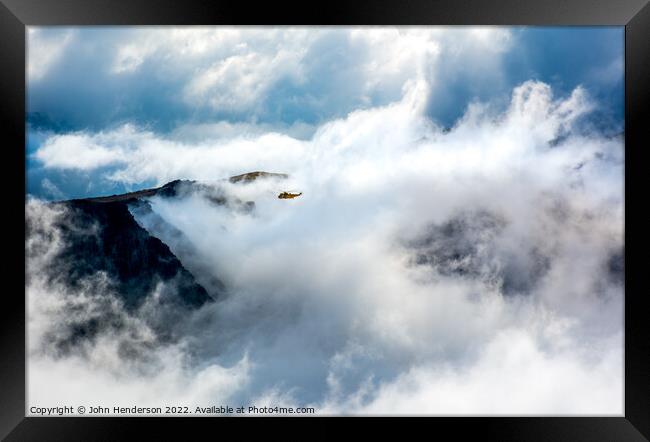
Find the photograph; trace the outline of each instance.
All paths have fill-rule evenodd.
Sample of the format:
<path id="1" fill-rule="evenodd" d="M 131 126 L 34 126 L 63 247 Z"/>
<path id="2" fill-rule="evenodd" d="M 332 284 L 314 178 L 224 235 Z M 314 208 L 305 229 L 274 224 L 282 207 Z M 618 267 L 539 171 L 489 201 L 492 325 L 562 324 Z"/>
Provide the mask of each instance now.
<path id="1" fill-rule="evenodd" d="M 25 240 L 26 416 L 624 416 L 625 362 L 625 26 L 45 26 L 25 27 Z"/>

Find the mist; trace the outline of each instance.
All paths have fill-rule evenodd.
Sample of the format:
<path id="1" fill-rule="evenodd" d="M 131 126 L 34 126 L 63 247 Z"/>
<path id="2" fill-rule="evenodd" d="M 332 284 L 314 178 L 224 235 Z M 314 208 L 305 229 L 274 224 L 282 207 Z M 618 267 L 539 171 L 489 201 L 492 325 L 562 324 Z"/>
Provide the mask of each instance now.
<path id="1" fill-rule="evenodd" d="M 251 212 L 213 203 L 198 192 L 175 198 L 151 197 L 152 216 L 131 211 L 139 224 L 163 241 L 200 282 L 220 280 L 225 293 L 198 310 L 171 321 L 154 293 L 136 313 L 129 312 L 102 286 L 101 275 L 76 295 L 47 281 L 45 268 L 60 246 L 52 221 L 66 212 L 35 199 L 27 202 L 27 217 L 35 226 L 28 240 L 28 403 L 51 406 L 65 401 L 101 405 L 243 405 L 313 406 L 320 414 L 580 414 L 621 415 L 623 407 L 623 140 L 588 130 L 581 122 L 596 107 L 582 86 L 558 98 L 545 83 L 530 81 L 515 87 L 506 110 L 475 101 L 450 130 L 438 126 L 426 117 L 428 83 L 415 81 L 406 86 L 400 99 L 387 105 L 358 110 L 318 126 L 311 137 L 302 139 L 273 131 L 184 142 L 130 124 L 108 132 L 53 136 L 37 153 L 43 161 L 61 165 L 74 155 L 75 146 L 92 145 L 98 155 L 82 156 L 84 166 L 115 164 L 110 180 L 135 183 L 150 179 L 160 184 L 179 178 L 198 180 L 230 198 L 256 202 Z M 65 325 L 99 311 L 119 318 L 120 327 L 103 329 L 95 339 L 61 354 L 47 345 Z M 232 184 L 222 178 L 254 170 L 289 173 L 289 179 L 262 179 L 246 184 Z M 285 189 L 304 192 L 298 199 L 280 200 L 276 195 Z M 173 339 L 160 340 L 155 332 L 164 326 L 173 330 Z"/>

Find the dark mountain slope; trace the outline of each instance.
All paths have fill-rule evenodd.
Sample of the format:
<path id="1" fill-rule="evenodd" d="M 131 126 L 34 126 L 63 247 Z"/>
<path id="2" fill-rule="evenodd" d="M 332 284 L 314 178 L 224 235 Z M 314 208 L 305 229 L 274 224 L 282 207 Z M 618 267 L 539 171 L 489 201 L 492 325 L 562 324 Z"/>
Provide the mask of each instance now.
<path id="1" fill-rule="evenodd" d="M 65 298 L 57 308 L 62 320 L 47 332 L 45 351 L 58 355 L 82 350 L 104 332 L 123 332 L 130 326 L 129 317 L 136 317 L 145 323 L 158 342 L 173 342 L 176 338 L 176 331 L 191 311 L 224 295 L 226 288 L 215 274 L 215 270 L 196 256 L 195 247 L 185 235 L 169 224 L 152 209 L 150 197 L 181 199 L 197 194 L 213 204 L 245 214 L 255 209 L 254 201 L 242 201 L 228 194 L 222 184 L 228 184 L 229 179 L 211 185 L 189 180 L 176 180 L 159 187 L 123 194 L 54 202 L 49 204 L 64 209 L 42 219 L 38 214 L 26 217 L 26 236 L 35 241 L 28 251 L 28 262 L 44 254 L 46 258 L 39 268 L 39 275 Z M 119 351 L 135 356 L 149 341 L 136 335 L 119 344 Z M 229 182 L 243 185 L 254 180 L 285 175 L 254 172 L 234 177 Z M 166 238 L 174 248 L 174 252 L 159 238 Z"/>
<path id="2" fill-rule="evenodd" d="M 189 194 L 200 194 L 212 203 L 218 205 L 225 205 L 235 210 L 248 212 L 254 209 L 254 202 L 227 197 L 220 185 L 212 186 L 190 180 L 175 180 L 162 186 L 124 194 L 54 202 L 67 208 L 68 215 L 60 219 L 56 227 L 62 232 L 62 249 L 58 257 L 52 260 L 48 277 L 53 281 L 61 283 L 73 290 L 84 288 L 93 277 L 102 273 L 106 275 L 113 292 L 118 293 L 128 309 L 136 309 L 163 283 L 162 300 L 190 307 L 198 307 L 218 297 L 224 290 L 223 284 L 214 278 L 200 275 L 204 285 L 198 283 L 194 275 L 183 265 L 166 244 L 153 235 L 162 229 L 171 229 L 151 209 L 147 199 L 155 196 L 166 198 L 182 198 Z M 243 184 L 259 179 L 270 178 L 287 178 L 287 175 L 263 172 L 250 172 L 223 180 Z M 178 237 L 181 232 L 176 232 L 177 242 L 183 246 L 182 251 L 191 250 L 191 244 Z M 133 213 L 147 217 L 149 225 L 142 226 L 134 217 Z M 193 269 L 200 272 L 201 266 L 193 262 Z"/>
<path id="3" fill-rule="evenodd" d="M 129 211 L 126 201 L 115 201 L 99 203 L 92 200 L 74 200 L 58 203 L 66 206 L 70 215 L 59 222 L 58 228 L 62 231 L 63 249 L 58 258 L 52 261 L 51 277 L 77 289 L 85 279 L 99 272 L 105 272 L 112 286 L 130 309 L 138 307 L 160 282 L 166 283 L 167 290 L 176 291 L 168 295 L 170 300 L 176 299 L 186 306 L 197 307 L 212 299 L 206 291 L 183 266 L 177 258 L 162 241 L 152 236 L 137 223 Z"/>
<path id="4" fill-rule="evenodd" d="M 140 190 L 138 191 L 121 194 L 107 196 L 78 199 L 65 201 L 68 202 L 91 202 L 98 203 L 121 202 L 133 202 L 141 198 L 151 197 L 156 195 L 167 196 L 176 196 L 178 193 L 178 189 L 184 184 L 191 185 L 195 183 L 194 181 L 184 180 L 174 180 L 160 187 Z"/>

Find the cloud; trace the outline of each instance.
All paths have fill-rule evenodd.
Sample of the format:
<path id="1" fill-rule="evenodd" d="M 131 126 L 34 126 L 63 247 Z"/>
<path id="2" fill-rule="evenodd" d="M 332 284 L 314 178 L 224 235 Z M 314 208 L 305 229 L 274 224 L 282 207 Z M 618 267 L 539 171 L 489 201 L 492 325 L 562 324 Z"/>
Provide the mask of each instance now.
<path id="1" fill-rule="evenodd" d="M 136 213 L 136 219 L 167 244 L 185 265 L 224 282 L 227 295 L 178 324 L 179 341 L 159 346 L 137 346 L 137 365 L 117 352 L 117 342 L 146 336 L 156 308 L 127 319 L 133 333 L 103 335 L 84 355 L 59 359 L 38 351 L 39 337 L 61 319 L 49 307 L 66 299 L 65 291 L 38 285 L 38 272 L 30 273 L 30 403 L 50 403 L 54 393 L 91 400 L 81 386 L 94 384 L 93 399 L 143 404 L 186 401 L 189 405 L 226 401 L 233 406 L 261 404 L 314 406 L 320 413 L 596 414 L 622 413 L 622 287 L 618 262 L 623 248 L 623 140 L 588 131 L 579 123 L 597 107 L 584 87 L 556 97 L 548 84 L 527 80 L 513 89 L 505 108 L 475 101 L 452 128 L 441 128 L 427 117 L 429 83 L 416 77 L 400 86 L 401 97 L 387 104 L 358 109 L 318 125 L 309 138 L 296 138 L 276 131 L 243 133 L 218 128 L 192 140 L 131 125 L 111 130 L 60 135 L 45 143 L 47 155 L 36 153 L 46 167 L 80 167 L 90 172 L 108 161 L 104 152 L 116 152 L 108 178 L 128 184 L 150 179 L 161 184 L 175 178 L 199 179 L 231 196 L 255 201 L 255 210 L 248 214 L 215 205 L 197 193 L 176 200 L 151 198 L 152 209 L 165 223 L 159 228 Z M 218 180 L 253 169 L 290 173 L 289 180 L 262 180 L 243 186 Z M 63 160 L 79 144 L 92 146 L 100 160 L 87 158 L 74 165 Z M 303 197 L 287 201 L 276 198 L 280 190 L 302 190 Z M 33 216 L 49 220 L 47 207 L 32 202 Z M 192 249 L 181 243 L 171 231 L 180 231 Z M 65 393 L 45 385 L 76 386 Z M 37 253 L 39 261 L 53 255 Z"/>
<path id="2" fill-rule="evenodd" d="M 72 43 L 75 36 L 75 31 L 68 29 L 62 32 L 51 32 L 51 30 L 46 28 L 40 28 L 30 27 L 27 29 L 28 45 L 28 53 L 27 68 L 28 80 L 31 82 L 39 81 L 45 77 L 52 66 L 59 61 L 67 47 Z"/>
<path id="3" fill-rule="evenodd" d="M 221 120 L 237 123 L 267 123 L 280 128 L 297 124 L 320 124 L 356 109 L 385 105 L 400 98 L 406 83 L 413 80 L 423 80 L 437 87 L 430 90 L 434 103 L 429 109 L 436 117 L 454 107 L 454 119 L 466 106 L 464 99 L 454 104 L 436 98 L 445 94 L 444 85 L 461 73 L 485 91 L 491 90 L 503 75 L 501 61 L 513 45 L 511 30 L 504 28 L 403 28 L 247 27 L 217 27 L 165 28 L 148 27 L 144 28 L 32 29 L 28 44 L 35 56 L 29 59 L 29 72 L 41 72 L 30 77 L 28 111 L 50 115 L 54 122 L 81 130 L 90 128 L 96 130 L 128 121 L 144 123 L 166 133 L 183 124 L 203 124 Z M 50 58 L 58 60 L 46 70 L 41 66 Z M 56 49 L 46 45 L 58 41 Z M 481 75 L 466 74 L 475 71 Z"/>
<path id="4" fill-rule="evenodd" d="M 347 186 L 361 186 L 365 180 L 379 179 L 387 183 L 393 176 L 391 169 L 416 177 L 427 172 L 427 165 L 436 164 L 435 174 L 474 174 L 477 167 L 483 172 L 498 175 L 505 169 L 516 167 L 521 158 L 540 150 L 547 151 L 544 161 L 562 163 L 567 168 L 579 163 L 581 159 L 594 161 L 590 157 L 613 141 L 577 136 L 565 142 L 566 149 L 550 149 L 549 145 L 564 135 L 578 119 L 594 108 L 583 88 L 578 87 L 565 99 L 554 99 L 549 86 L 539 82 L 526 82 L 514 89 L 510 106 L 504 113 L 495 114 L 487 106 L 478 104 L 471 106 L 463 118 L 451 132 L 445 133 L 423 115 L 427 86 L 424 82 L 407 83 L 403 99 L 386 106 L 352 112 L 344 118 L 330 121 L 317 128 L 310 139 L 302 140 L 278 132 L 256 133 L 250 130 L 209 133 L 197 141 L 189 142 L 177 137 L 165 137 L 129 124 L 115 130 L 96 133 L 84 132 L 51 136 L 34 155 L 47 168 L 77 169 L 92 171 L 109 164 L 117 166 L 106 176 L 112 180 L 134 184 L 152 179 L 160 184 L 179 178 L 209 181 L 237 174 L 250 169 L 279 170 L 299 176 L 312 175 L 313 179 L 326 180 L 343 169 Z M 559 163 L 539 171 L 534 175 L 557 172 Z M 177 133 L 188 132 L 180 128 Z"/>
<path id="5" fill-rule="evenodd" d="M 87 136 L 83 134 L 67 134 L 65 135 L 55 135 L 48 139 L 36 152 L 35 157 L 47 166 L 51 168 L 91 170 L 119 162 L 123 157 L 120 147 L 112 148 L 103 144 L 103 140 L 96 143 Z M 103 138 L 100 134 L 99 138 Z"/>
<path id="6" fill-rule="evenodd" d="M 415 414 L 454 415 L 465 414 L 468 410 L 477 415 L 604 415 L 620 415 L 623 405 L 623 397 L 619 383 L 612 383 L 611 379 L 622 377 L 621 335 L 612 342 L 610 348 L 602 351 L 603 358 L 595 365 L 568 354 L 550 355 L 541 350 L 530 335 L 520 330 L 503 330 L 483 349 L 483 353 L 477 363 L 468 369 L 435 368 L 423 366 L 415 367 L 400 376 L 393 382 L 380 384 L 375 391 L 361 390 L 348 401 L 349 410 L 362 414 Z M 340 404 L 333 402 L 331 412 L 340 413 Z M 364 403 L 362 397 L 371 394 L 371 400 Z M 502 399 L 502 395 L 507 395 L 507 400 Z M 323 411 L 328 413 L 327 404 Z"/>
<path id="7" fill-rule="evenodd" d="M 55 198 L 60 199 L 64 199 L 65 195 L 57 186 L 48 179 L 45 178 L 41 180 L 41 186 L 49 196 Z"/>

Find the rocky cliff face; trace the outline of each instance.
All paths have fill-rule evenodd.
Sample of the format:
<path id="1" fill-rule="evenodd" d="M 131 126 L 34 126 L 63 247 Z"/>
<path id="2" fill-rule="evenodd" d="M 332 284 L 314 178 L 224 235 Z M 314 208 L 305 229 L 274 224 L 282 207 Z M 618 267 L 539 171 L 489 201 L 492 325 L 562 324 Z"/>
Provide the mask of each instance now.
<path id="1" fill-rule="evenodd" d="M 197 307 L 213 299 L 207 292 L 184 267 L 178 259 L 162 241 L 152 236 L 136 222 L 129 210 L 127 200 L 102 202 L 90 200 L 74 200 L 58 203 L 66 206 L 69 215 L 63 218 L 57 223 L 62 235 L 62 249 L 57 259 L 52 260 L 50 277 L 64 283 L 72 289 L 78 287 L 87 278 L 98 272 L 105 272 L 112 289 L 122 297 L 126 307 L 130 309 L 137 308 L 157 287 L 160 282 L 173 293 L 167 293 L 167 299 L 171 302 L 177 301 L 181 304 L 190 307 Z"/>
<path id="2" fill-rule="evenodd" d="M 240 200 L 226 193 L 222 184 L 210 185 L 188 180 L 175 180 L 163 186 L 124 194 L 54 202 L 46 205 L 49 209 L 37 216 L 29 210 L 26 223 L 28 265 L 39 261 L 38 278 L 62 294 L 58 308 L 61 318 L 46 340 L 53 351 L 67 353 L 84 347 L 83 343 L 93 341 L 104 330 L 122 330 L 126 326 L 124 314 L 145 322 L 159 340 L 174 340 L 174 328 L 169 324 L 179 324 L 188 313 L 223 296 L 227 289 L 216 275 L 217 271 L 195 258 L 195 247 L 184 234 L 170 225 L 152 209 L 151 198 L 181 199 L 191 195 L 199 195 L 211 203 L 243 214 L 254 210 L 255 202 Z M 244 185 L 254 180 L 286 175 L 252 172 L 221 181 L 225 183 Z M 92 297 L 92 308 L 79 300 Z M 172 241 L 173 251 L 161 238 Z M 48 259 L 38 259 L 46 253 Z M 57 215 L 49 217 L 44 212 Z"/>

